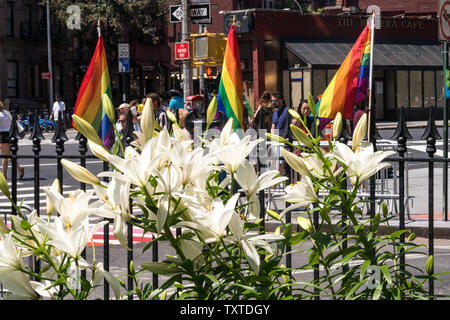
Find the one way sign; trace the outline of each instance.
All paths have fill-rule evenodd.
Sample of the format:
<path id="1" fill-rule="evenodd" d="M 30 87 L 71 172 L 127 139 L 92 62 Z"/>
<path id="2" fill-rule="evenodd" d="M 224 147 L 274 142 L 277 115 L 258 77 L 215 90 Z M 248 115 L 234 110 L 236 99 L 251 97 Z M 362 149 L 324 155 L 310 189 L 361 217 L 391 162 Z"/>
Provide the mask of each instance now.
<path id="1" fill-rule="evenodd" d="M 210 7 L 210 3 L 203 3 L 199 4 L 190 4 L 190 21 L 198 23 L 211 23 Z M 182 22 L 183 18 L 183 13 L 181 5 L 170 5 L 170 23 L 177 23 Z"/>
<path id="2" fill-rule="evenodd" d="M 173 23 L 182 22 L 183 17 L 183 13 L 181 5 L 171 5 L 170 8 L 170 22 Z"/>

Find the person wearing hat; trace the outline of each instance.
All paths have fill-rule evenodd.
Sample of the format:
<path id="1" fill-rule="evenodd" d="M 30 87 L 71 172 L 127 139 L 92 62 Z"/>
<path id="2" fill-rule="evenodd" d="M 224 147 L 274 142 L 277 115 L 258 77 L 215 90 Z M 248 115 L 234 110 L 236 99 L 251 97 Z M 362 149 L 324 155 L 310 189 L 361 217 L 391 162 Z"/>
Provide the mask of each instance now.
<path id="1" fill-rule="evenodd" d="M 55 127 L 61 124 L 64 131 L 67 126 L 66 119 L 67 119 L 65 103 L 61 100 L 61 95 L 56 93 L 55 97 L 56 101 L 53 104 L 52 112 L 50 116 L 50 121 L 54 120 L 55 122 Z M 61 113 L 62 119 L 59 118 Z"/>
<path id="2" fill-rule="evenodd" d="M 174 89 L 170 91 L 171 98 L 169 104 L 169 108 L 172 113 L 176 114 L 178 109 L 183 109 L 184 107 L 183 95 L 177 90 Z"/>

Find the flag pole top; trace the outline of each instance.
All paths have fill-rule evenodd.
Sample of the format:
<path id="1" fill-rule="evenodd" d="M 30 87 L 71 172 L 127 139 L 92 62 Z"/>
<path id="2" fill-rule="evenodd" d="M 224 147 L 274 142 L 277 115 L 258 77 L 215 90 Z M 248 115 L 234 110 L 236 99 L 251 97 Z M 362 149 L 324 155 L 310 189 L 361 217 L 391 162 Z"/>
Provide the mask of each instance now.
<path id="1" fill-rule="evenodd" d="M 101 34 L 101 25 L 100 18 L 97 23 L 97 29 L 99 38 Z"/>

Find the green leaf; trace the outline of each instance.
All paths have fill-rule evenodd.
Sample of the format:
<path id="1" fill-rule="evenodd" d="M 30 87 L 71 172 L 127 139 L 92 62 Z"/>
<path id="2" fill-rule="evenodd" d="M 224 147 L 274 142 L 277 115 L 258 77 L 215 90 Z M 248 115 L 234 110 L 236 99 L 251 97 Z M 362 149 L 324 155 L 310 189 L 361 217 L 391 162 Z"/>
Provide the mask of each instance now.
<path id="1" fill-rule="evenodd" d="M 380 297 L 382 292 L 383 286 L 381 283 L 375 290 L 373 295 L 372 298 L 374 300 L 379 300 Z"/>
<path id="2" fill-rule="evenodd" d="M 371 261 L 369 260 L 365 260 L 361 267 L 360 276 L 360 282 L 363 279 L 368 268 L 371 264 Z"/>
<path id="3" fill-rule="evenodd" d="M 153 273 L 163 275 L 174 274 L 182 272 L 182 270 L 176 267 L 173 263 L 159 262 L 146 262 L 141 264 L 141 267 Z"/>
<path id="4" fill-rule="evenodd" d="M 380 270 L 381 270 L 383 274 L 385 279 L 389 285 L 391 285 L 393 284 L 391 275 L 389 269 L 390 268 L 386 265 L 382 265 L 381 267 L 380 265 Z"/>

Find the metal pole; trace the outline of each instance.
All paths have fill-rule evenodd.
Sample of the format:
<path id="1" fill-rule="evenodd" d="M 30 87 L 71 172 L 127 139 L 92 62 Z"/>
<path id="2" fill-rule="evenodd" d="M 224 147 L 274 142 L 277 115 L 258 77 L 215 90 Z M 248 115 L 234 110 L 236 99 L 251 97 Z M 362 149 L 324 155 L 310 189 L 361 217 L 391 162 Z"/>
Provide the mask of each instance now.
<path id="1" fill-rule="evenodd" d="M 192 71 L 190 65 L 191 59 L 184 59 L 183 62 L 183 86 L 184 102 L 188 96 L 192 95 Z M 189 22 L 190 20 L 188 6 L 188 0 L 182 0 L 182 9 L 183 13 L 182 26 L 182 40 L 190 43 L 189 30 Z M 192 50 L 189 51 L 192 52 Z"/>
<path id="2" fill-rule="evenodd" d="M 444 89 L 445 87 L 444 94 L 443 117 L 443 157 L 447 159 L 448 153 L 448 122 L 447 103 L 448 105 L 447 96 L 447 90 L 446 86 L 447 82 L 447 77 L 446 72 L 448 61 L 448 43 L 443 41 L 443 59 Z M 448 163 L 444 161 L 443 166 L 443 217 L 445 221 L 448 221 Z"/>
<path id="3" fill-rule="evenodd" d="M 204 89 L 205 85 L 204 75 L 205 71 L 205 66 L 204 64 L 200 64 L 199 69 L 199 86 L 200 94 L 202 93 L 202 89 Z M 205 25 L 201 24 L 199 24 L 199 32 L 200 34 L 204 32 L 205 30 Z"/>
<path id="4" fill-rule="evenodd" d="M 50 18 L 50 0 L 47 0 L 47 36 L 48 58 L 48 66 L 50 75 L 49 84 L 49 114 L 51 114 L 53 106 L 53 82 L 52 61 L 52 56 L 51 39 Z"/>

